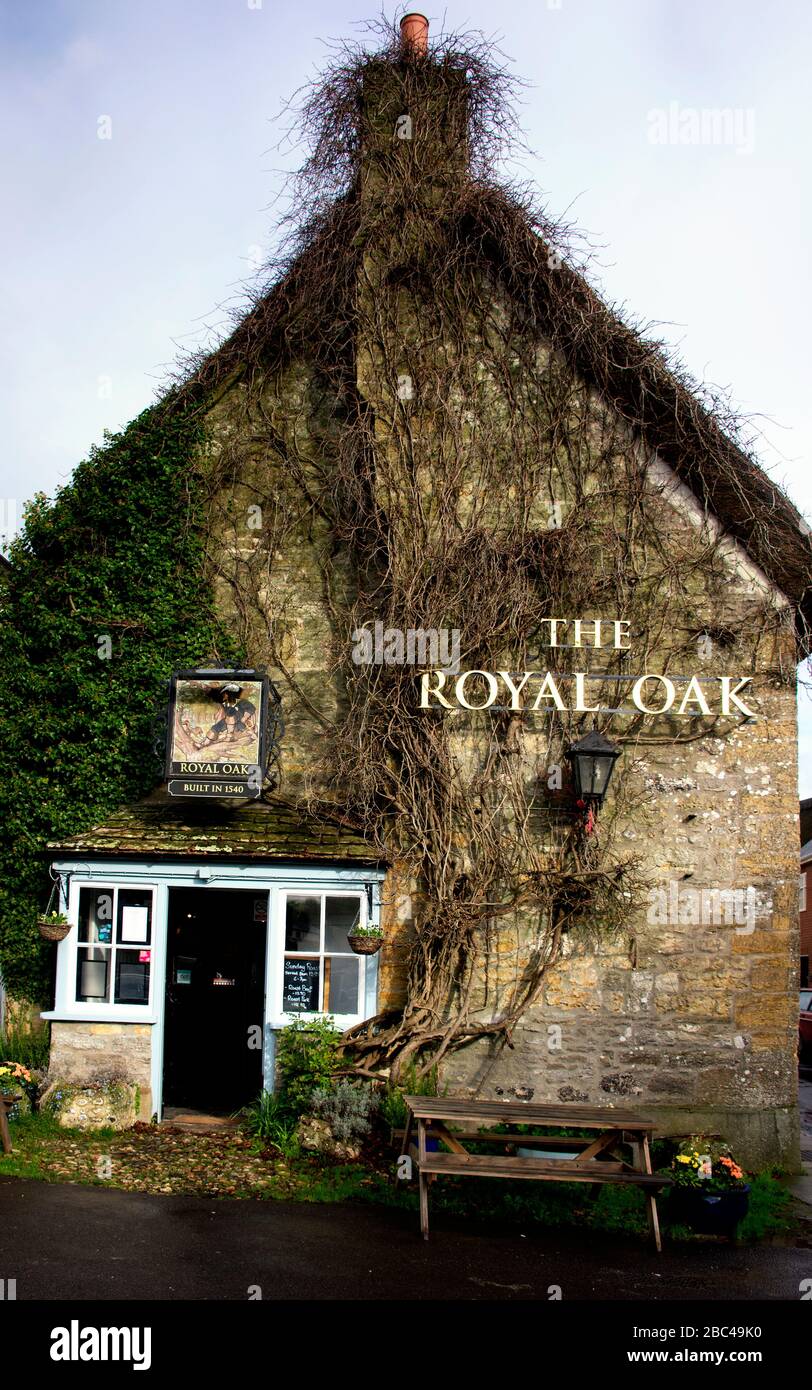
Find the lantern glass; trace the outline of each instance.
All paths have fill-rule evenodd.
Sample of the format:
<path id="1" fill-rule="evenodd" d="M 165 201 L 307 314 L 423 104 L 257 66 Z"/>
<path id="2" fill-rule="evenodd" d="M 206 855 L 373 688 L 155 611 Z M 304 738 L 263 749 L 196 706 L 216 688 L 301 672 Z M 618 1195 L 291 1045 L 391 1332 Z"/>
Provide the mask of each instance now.
<path id="1" fill-rule="evenodd" d="M 568 755 L 572 763 L 576 793 L 579 799 L 602 802 L 606 794 L 615 762 L 621 751 L 598 733 L 594 731 L 570 747 Z"/>

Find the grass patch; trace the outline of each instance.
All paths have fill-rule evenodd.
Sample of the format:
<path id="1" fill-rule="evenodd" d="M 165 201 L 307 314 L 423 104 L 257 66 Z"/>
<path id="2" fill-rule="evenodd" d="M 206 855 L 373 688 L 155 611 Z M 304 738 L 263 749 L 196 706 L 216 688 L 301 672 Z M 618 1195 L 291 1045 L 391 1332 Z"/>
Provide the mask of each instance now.
<path id="1" fill-rule="evenodd" d="M 748 1242 L 755 1242 L 790 1231 L 796 1223 L 792 1214 L 792 1196 L 770 1173 L 758 1174 L 750 1180 L 749 1207 L 748 1214 L 738 1229 L 738 1239 Z"/>
<path id="2" fill-rule="evenodd" d="M 314 1156 L 281 1152 L 280 1146 L 240 1130 L 193 1135 L 168 1126 L 140 1124 L 125 1132 L 64 1130 L 48 1112 L 20 1118 L 11 1126 L 13 1154 L 0 1157 L 0 1174 L 56 1182 L 74 1182 L 150 1193 L 327 1203 L 353 1202 L 399 1209 L 417 1215 L 418 1199 L 415 1183 L 392 1182 L 394 1157 L 383 1147 L 357 1163 L 339 1163 Z M 535 1184 L 484 1179 L 447 1178 L 431 1186 L 431 1209 L 435 1215 L 507 1228 L 586 1229 L 611 1235 L 647 1239 L 648 1227 L 644 1196 L 638 1188 L 603 1186 L 595 1198 L 587 1184 Z M 756 1242 L 789 1232 L 794 1224 L 791 1197 L 770 1173 L 751 1178 L 750 1211 L 738 1232 L 739 1241 Z M 668 1223 L 668 1193 L 659 1202 L 661 1221 L 672 1242 L 696 1239 L 688 1229 Z M 109 1178 L 102 1175 L 100 1160 L 109 1160 Z"/>

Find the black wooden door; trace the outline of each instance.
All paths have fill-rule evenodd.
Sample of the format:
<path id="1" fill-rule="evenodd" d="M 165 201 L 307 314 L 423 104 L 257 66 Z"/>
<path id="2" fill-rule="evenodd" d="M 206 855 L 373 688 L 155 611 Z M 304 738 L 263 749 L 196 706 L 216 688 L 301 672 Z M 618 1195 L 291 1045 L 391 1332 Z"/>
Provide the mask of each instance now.
<path id="1" fill-rule="evenodd" d="M 259 1094 L 262 1088 L 262 1053 L 266 928 L 263 899 L 248 890 L 172 889 L 169 894 L 168 943 L 164 1045 L 164 1105 L 204 1111 L 213 1114 L 230 1114 Z"/>

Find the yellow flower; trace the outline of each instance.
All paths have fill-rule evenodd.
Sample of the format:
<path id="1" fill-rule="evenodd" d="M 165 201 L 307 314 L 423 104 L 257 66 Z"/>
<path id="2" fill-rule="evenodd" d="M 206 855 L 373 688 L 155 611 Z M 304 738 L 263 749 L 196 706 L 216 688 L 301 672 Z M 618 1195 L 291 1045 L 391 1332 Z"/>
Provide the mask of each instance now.
<path id="1" fill-rule="evenodd" d="M 692 1161 L 688 1155 L 677 1155 L 677 1162 L 684 1163 L 689 1163 Z"/>

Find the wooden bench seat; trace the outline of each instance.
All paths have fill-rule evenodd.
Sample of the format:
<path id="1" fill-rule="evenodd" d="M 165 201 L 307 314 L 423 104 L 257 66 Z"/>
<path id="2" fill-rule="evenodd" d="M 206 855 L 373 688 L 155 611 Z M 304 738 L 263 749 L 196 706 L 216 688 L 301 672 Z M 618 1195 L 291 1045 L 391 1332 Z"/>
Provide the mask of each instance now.
<path id="1" fill-rule="evenodd" d="M 465 1154 L 428 1152 L 422 1167 L 423 1172 L 459 1176 L 470 1176 L 581 1182 L 592 1184 L 608 1183 L 657 1189 L 671 1185 L 669 1176 L 630 1172 L 623 1164 L 597 1159 L 580 1168 L 572 1160 L 548 1161 L 518 1157 L 507 1158 L 497 1155 Z"/>

